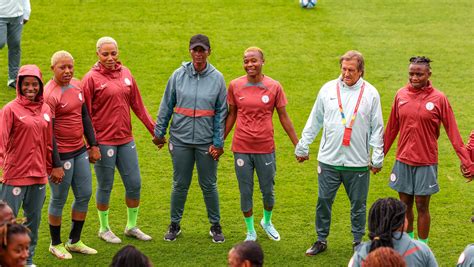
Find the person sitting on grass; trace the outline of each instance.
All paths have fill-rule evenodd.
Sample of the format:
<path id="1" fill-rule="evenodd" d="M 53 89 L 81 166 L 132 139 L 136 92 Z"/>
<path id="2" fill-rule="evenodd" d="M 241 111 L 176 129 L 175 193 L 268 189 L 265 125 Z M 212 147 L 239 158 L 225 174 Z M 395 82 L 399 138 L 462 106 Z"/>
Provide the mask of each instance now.
<path id="1" fill-rule="evenodd" d="M 245 241 L 236 245 L 229 251 L 228 256 L 228 265 L 231 267 L 258 267 L 263 266 L 264 262 L 264 255 L 263 251 L 261 247 L 257 242 L 253 241 Z"/>
<path id="2" fill-rule="evenodd" d="M 407 206 L 401 201 L 391 197 L 387 198 L 379 199 L 370 208 L 368 220 L 369 235 L 370 241 L 362 243 L 355 248 L 354 254 L 349 263 L 348 267 L 364 266 L 370 252 L 380 247 L 389 247 L 395 249 L 405 260 L 408 266 L 415 266 L 434 267 L 438 266 L 437 262 L 430 248 L 424 243 L 417 240 L 411 239 L 409 235 L 405 233 L 407 224 L 406 214 Z"/>
<path id="3" fill-rule="evenodd" d="M 5 267 L 22 267 L 26 265 L 29 254 L 30 239 L 29 232 L 30 232 L 28 228 L 21 224 L 11 223 L 0 225 L 0 266 Z"/>
<path id="4" fill-rule="evenodd" d="M 396 251 L 392 248 L 388 247 L 380 247 L 369 253 L 369 254 L 364 262 L 364 267 L 407 267 L 406 263 L 402 256 Z"/>
<path id="5" fill-rule="evenodd" d="M 109 267 L 153 267 L 152 263 L 149 258 L 136 248 L 132 245 L 126 245 L 115 254 L 111 263 Z"/>

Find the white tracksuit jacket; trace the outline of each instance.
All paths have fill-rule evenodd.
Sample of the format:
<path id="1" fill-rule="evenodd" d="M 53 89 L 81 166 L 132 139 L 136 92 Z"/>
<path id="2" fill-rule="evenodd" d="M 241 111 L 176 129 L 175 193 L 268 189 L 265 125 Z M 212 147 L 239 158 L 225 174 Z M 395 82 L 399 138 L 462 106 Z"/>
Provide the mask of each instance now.
<path id="1" fill-rule="evenodd" d="M 371 162 L 373 167 L 382 167 L 383 159 L 383 121 L 380 101 L 380 97 L 375 87 L 366 81 L 360 78 L 358 82 L 352 86 L 348 86 L 342 82 L 341 77 L 328 82 L 321 88 L 302 134 L 301 138 L 295 149 L 296 156 L 305 156 L 309 154 L 309 146 L 313 141 L 323 127 L 323 132 L 318 155 L 318 161 L 327 164 L 335 166 L 356 167 L 366 167 Z M 342 146 L 342 142 L 345 128 L 343 124 L 338 104 L 336 84 L 339 83 L 341 94 L 341 100 L 345 116 L 347 121 L 346 126 L 350 124 L 351 118 L 358 99 L 362 84 L 365 83 L 365 88 L 356 118 L 353 127 L 350 146 Z M 370 148 L 372 148 L 372 156 L 370 160 Z"/>

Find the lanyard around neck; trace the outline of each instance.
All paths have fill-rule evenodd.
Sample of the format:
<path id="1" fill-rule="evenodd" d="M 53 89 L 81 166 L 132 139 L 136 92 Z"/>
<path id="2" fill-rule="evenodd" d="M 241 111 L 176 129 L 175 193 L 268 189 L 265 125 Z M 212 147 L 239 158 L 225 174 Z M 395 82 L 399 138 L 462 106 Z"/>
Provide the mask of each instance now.
<path id="1" fill-rule="evenodd" d="M 357 102 L 353 113 L 351 119 L 351 121 L 348 128 L 352 128 L 353 125 L 358 111 L 359 106 L 361 101 L 365 86 L 365 82 L 364 82 L 361 87 Z M 341 114 L 342 122 L 342 124 L 346 127 L 347 127 L 346 124 L 347 123 L 343 109 L 340 93 L 340 89 L 339 82 L 337 82 L 337 94 L 339 110 Z"/>

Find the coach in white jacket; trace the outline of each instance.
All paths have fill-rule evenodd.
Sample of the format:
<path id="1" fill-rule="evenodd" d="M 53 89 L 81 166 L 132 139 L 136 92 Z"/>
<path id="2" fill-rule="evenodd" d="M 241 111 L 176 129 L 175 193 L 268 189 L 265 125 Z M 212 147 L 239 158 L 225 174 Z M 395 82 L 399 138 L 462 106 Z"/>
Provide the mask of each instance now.
<path id="1" fill-rule="evenodd" d="M 316 210 L 316 231 L 319 239 L 305 252 L 310 257 L 326 250 L 331 220 L 331 208 L 338 189 L 343 184 L 351 203 L 351 221 L 354 247 L 360 243 L 365 233 L 366 215 L 366 202 L 369 184 L 369 168 L 375 175 L 382 168 L 383 158 L 383 121 L 379 94 L 375 88 L 362 78 L 364 73 L 364 60 L 362 54 L 356 51 L 348 51 L 340 59 L 341 75 L 336 79 L 328 82 L 321 89 L 312 110 L 295 151 L 296 156 L 299 163 L 309 159 L 309 146 L 323 127 L 323 131 L 318 156 L 319 163 L 318 168 L 318 200 Z M 372 154 L 370 157 L 370 148 L 372 148 Z"/>

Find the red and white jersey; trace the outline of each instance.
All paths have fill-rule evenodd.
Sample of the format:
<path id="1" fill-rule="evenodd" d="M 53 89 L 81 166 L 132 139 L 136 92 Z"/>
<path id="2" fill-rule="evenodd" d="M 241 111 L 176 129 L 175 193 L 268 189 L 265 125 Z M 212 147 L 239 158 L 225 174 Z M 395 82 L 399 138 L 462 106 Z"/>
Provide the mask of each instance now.
<path id="1" fill-rule="evenodd" d="M 43 102 L 43 89 L 41 72 L 37 66 L 33 65 L 25 65 L 20 68 L 18 76 L 19 81 L 25 76 L 34 76 L 40 80 L 40 90 L 36 97 L 35 102 L 29 101 L 26 97 L 22 95 L 19 84 L 17 82 L 17 97 L 3 107 L 0 119 L 0 166 L 3 170 L 3 178 L 5 184 L 15 186 L 25 186 L 37 184 L 47 184 L 48 171 L 51 169 L 52 153 L 52 116 L 49 106 Z"/>
<path id="2" fill-rule="evenodd" d="M 99 144 L 110 145 L 121 145 L 129 142 L 133 140 L 130 107 L 137 116 L 144 124 L 152 136 L 154 135 L 154 122 L 144 106 L 137 84 L 129 69 L 117 62 L 115 70 L 108 70 L 98 62 L 93 67 L 82 80 L 81 87 L 83 90 L 86 103 L 92 122 L 96 134 L 96 138 Z"/>
<path id="3" fill-rule="evenodd" d="M 81 89 L 79 80 L 73 79 L 68 86 L 62 87 L 53 80 L 51 80 L 46 84 L 44 98 L 46 103 L 50 106 L 53 118 L 55 118 L 54 133 L 58 147 L 59 153 L 66 153 L 76 151 L 80 149 L 85 145 L 83 135 L 84 132 L 82 118 L 82 106 L 84 102 L 84 97 Z"/>
<path id="4" fill-rule="evenodd" d="M 437 140 L 440 134 L 440 125 L 443 125 L 455 151 L 460 159 L 462 164 L 468 167 L 472 165 L 470 158 L 461 138 L 453 112 L 446 96 L 441 92 L 433 87 L 430 81 L 427 86 L 421 89 L 415 89 L 409 84 L 399 90 L 396 95 L 384 135 L 384 154 L 387 154 L 398 133 L 400 133 L 396 155 L 396 159 L 409 165 L 416 166 L 422 166 L 438 164 L 438 145 Z"/>
<path id="5" fill-rule="evenodd" d="M 233 138 L 232 147 L 232 152 L 243 153 L 265 154 L 274 152 L 275 148 L 274 137 L 274 130 L 272 120 L 274 109 L 286 106 L 288 102 L 282 87 L 279 82 L 274 80 L 268 76 L 264 76 L 263 80 L 258 83 L 250 83 L 246 75 L 230 81 L 227 99 L 228 104 L 236 106 L 237 110 L 237 115 L 236 126 Z"/>

